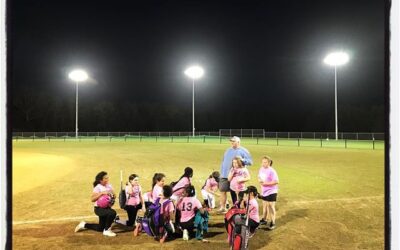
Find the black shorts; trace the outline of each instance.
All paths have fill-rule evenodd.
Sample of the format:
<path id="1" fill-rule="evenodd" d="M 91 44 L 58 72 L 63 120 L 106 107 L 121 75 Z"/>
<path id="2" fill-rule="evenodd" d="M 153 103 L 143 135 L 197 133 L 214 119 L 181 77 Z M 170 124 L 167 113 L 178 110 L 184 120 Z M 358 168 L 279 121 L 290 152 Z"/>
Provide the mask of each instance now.
<path id="1" fill-rule="evenodd" d="M 271 194 L 267 196 L 260 196 L 260 200 L 261 199 L 264 201 L 272 202 L 276 202 L 277 198 L 277 193 L 273 193 L 275 194 Z"/>

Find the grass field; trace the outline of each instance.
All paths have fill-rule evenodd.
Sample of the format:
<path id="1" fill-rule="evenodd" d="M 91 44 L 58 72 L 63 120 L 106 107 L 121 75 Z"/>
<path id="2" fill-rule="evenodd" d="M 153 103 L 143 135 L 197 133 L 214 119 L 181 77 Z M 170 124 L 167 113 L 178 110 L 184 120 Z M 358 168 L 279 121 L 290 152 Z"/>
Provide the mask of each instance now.
<path id="1" fill-rule="evenodd" d="M 152 175 L 156 172 L 166 173 L 168 183 L 175 180 L 182 174 L 184 167 L 192 166 L 194 170 L 193 182 L 199 191 L 207 176 L 214 170 L 219 170 L 220 162 L 224 151 L 230 144 L 226 142 L 159 143 L 150 139 L 146 141 L 130 140 L 113 140 L 49 141 L 13 141 L 13 249 L 142 249 L 159 248 L 159 244 L 145 235 L 133 239 L 132 233 L 116 226 L 115 231 L 120 232 L 116 238 L 105 238 L 99 233 L 88 231 L 73 233 L 75 227 L 82 217 L 87 221 L 96 221 L 90 199 L 94 177 L 99 171 L 106 170 L 115 189 L 119 189 L 119 171 L 124 169 L 125 177 L 132 173 L 139 174 L 144 189 L 150 189 Z M 244 141 L 242 143 L 252 154 L 255 164 L 249 168 L 253 178 L 249 183 L 257 186 L 256 179 L 262 156 L 267 154 L 273 158 L 275 168 L 280 176 L 280 191 L 277 204 L 277 227 L 273 232 L 260 228 L 250 242 L 250 249 L 384 249 L 384 151 L 380 149 L 372 150 L 367 147 L 363 149 L 324 147 L 298 147 L 294 145 L 280 146 L 253 143 Z M 165 243 L 163 249 L 189 248 L 194 249 L 227 249 L 226 234 L 223 225 L 223 217 L 211 214 L 209 244 L 194 241 L 184 242 L 180 239 Z M 122 218 L 126 217 L 125 211 L 114 206 Z"/>

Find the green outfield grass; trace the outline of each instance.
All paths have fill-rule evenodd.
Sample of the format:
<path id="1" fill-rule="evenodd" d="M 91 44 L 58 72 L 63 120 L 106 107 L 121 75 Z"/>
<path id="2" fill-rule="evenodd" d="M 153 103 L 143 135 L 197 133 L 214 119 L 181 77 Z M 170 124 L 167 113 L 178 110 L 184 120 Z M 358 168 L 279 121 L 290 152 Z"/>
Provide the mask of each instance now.
<path id="1" fill-rule="evenodd" d="M 48 140 L 13 140 L 13 245 L 15 249 L 50 249 L 54 248 L 75 249 L 114 249 L 130 249 L 157 248 L 158 244 L 145 235 L 133 239 L 131 232 L 120 233 L 115 239 L 104 239 L 100 233 L 86 231 L 75 234 L 73 230 L 80 219 L 61 220 L 65 218 L 94 215 L 90 198 L 94 176 L 103 169 L 109 173 L 111 182 L 115 188 L 119 189 L 119 171 L 123 169 L 125 178 L 132 173 L 139 174 L 141 184 L 145 190 L 150 190 L 151 178 L 155 172 L 164 172 L 167 177 L 167 183 L 177 180 L 186 166 L 192 166 L 194 170 L 193 182 L 198 192 L 209 174 L 215 170 L 219 170 L 223 153 L 229 147 L 229 143 L 218 138 L 198 137 L 193 142 L 193 138 L 181 137 L 177 138 L 134 137 L 104 138 L 83 138 L 79 141 L 75 139 L 52 138 Z M 298 140 L 279 140 L 277 147 L 275 140 L 242 139 L 242 145 L 251 151 L 255 164 L 249 168 L 252 179 L 249 183 L 259 188 L 256 179 L 262 156 L 267 155 L 271 156 L 280 178 L 280 188 L 277 205 L 277 229 L 270 232 L 260 228 L 251 242 L 251 249 L 384 249 L 384 157 L 383 142 L 375 142 L 375 150 L 372 150 L 372 142 L 356 141 L 347 141 L 346 149 L 343 141 L 324 140 L 322 149 L 319 140 L 301 140 L 298 147 Z M 224 217 L 212 215 L 210 222 L 211 226 L 210 243 L 206 247 L 213 249 L 227 249 L 226 236 L 222 223 Z M 178 239 L 164 244 L 166 249 L 186 248 L 201 249 L 206 245 L 195 241 L 184 242 Z M 47 220 L 39 223 L 22 223 L 33 220 Z M 116 209 L 122 217 L 126 216 L 123 210 Z M 97 218 L 89 218 L 90 222 Z"/>

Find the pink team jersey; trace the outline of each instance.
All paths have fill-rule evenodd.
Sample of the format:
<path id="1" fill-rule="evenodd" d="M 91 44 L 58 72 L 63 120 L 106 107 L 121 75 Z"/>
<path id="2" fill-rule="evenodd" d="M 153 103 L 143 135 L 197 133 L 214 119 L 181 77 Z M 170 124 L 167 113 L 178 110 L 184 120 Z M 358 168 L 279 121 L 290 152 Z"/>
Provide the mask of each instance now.
<path id="1" fill-rule="evenodd" d="M 140 197 L 141 187 L 140 185 L 136 185 L 132 187 L 132 192 L 130 195 L 128 192 L 131 188 L 130 186 L 126 186 L 125 191 L 128 201 L 127 199 L 127 205 L 134 206 L 135 206 L 141 203 Z"/>
<path id="2" fill-rule="evenodd" d="M 259 209 L 258 202 L 254 198 L 249 201 L 249 218 L 255 221 L 255 222 L 259 222 Z"/>
<path id="3" fill-rule="evenodd" d="M 176 196 L 181 197 L 183 192 L 184 192 L 185 187 L 189 186 L 190 184 L 190 179 L 186 177 L 183 177 L 183 178 L 179 180 L 177 184 L 174 186 L 173 190 L 173 194 Z M 175 191 L 176 190 L 178 191 Z"/>
<path id="4" fill-rule="evenodd" d="M 178 209 L 181 211 L 181 215 L 180 222 L 186 222 L 193 218 L 195 215 L 196 210 L 202 208 L 202 206 L 200 202 L 197 198 L 193 197 L 184 197 L 179 201 L 177 209 Z"/>
<path id="5" fill-rule="evenodd" d="M 111 192 L 113 189 L 111 185 L 112 184 L 107 184 L 106 186 L 100 185 L 102 184 L 98 184 L 94 187 L 93 192 L 94 193 L 100 193 L 106 191 Z M 94 206 L 98 206 L 97 201 L 94 204 Z"/>
<path id="6" fill-rule="evenodd" d="M 208 179 L 207 180 L 203 189 L 204 190 L 212 190 L 213 192 L 217 191 L 218 187 L 218 183 L 213 177 Z"/>
<path id="7" fill-rule="evenodd" d="M 159 202 L 160 202 L 161 206 L 162 206 L 160 210 L 160 214 L 163 214 L 164 218 L 165 219 L 169 219 L 170 213 L 174 212 L 174 205 L 172 201 L 168 202 L 168 204 L 164 205 L 162 204 L 168 200 L 168 199 L 161 198 Z"/>
<path id="8" fill-rule="evenodd" d="M 152 194 L 152 200 L 155 201 L 156 199 L 160 197 L 160 196 L 163 192 L 163 188 L 160 186 L 159 186 L 156 184 L 153 189 Z"/>
<path id="9" fill-rule="evenodd" d="M 245 182 L 238 182 L 238 180 L 249 176 L 249 173 L 247 168 L 243 167 L 244 168 L 238 168 L 234 170 L 234 174 L 232 179 L 230 182 L 230 187 L 233 191 L 237 192 L 246 190 Z"/>
<path id="10" fill-rule="evenodd" d="M 263 167 L 260 168 L 258 178 L 259 176 L 259 179 L 265 182 L 278 181 L 279 181 L 278 176 L 275 170 L 271 167 L 271 166 L 267 168 Z M 278 186 L 276 183 L 275 185 L 269 186 L 267 186 L 261 185 L 262 192 L 262 196 L 265 197 L 272 194 L 277 193 L 278 193 Z"/>

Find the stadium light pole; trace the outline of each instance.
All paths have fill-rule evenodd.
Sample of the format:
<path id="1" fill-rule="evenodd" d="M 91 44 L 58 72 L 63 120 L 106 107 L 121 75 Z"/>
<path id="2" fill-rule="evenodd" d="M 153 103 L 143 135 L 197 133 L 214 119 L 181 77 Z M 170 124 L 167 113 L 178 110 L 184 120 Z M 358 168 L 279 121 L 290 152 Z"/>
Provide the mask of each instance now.
<path id="1" fill-rule="evenodd" d="M 187 68 L 184 73 L 189 77 L 192 79 L 193 88 L 192 99 L 192 125 L 193 137 L 195 137 L 195 121 L 194 98 L 194 87 L 195 79 L 198 79 L 203 76 L 204 72 L 204 71 L 201 67 L 197 66 L 192 66 L 188 68 Z"/>
<path id="2" fill-rule="evenodd" d="M 87 74 L 84 70 L 77 69 L 72 71 L 71 71 L 68 76 L 69 78 L 75 82 L 76 86 L 76 114 L 75 133 L 77 139 L 78 137 L 78 88 L 79 82 L 83 82 L 87 80 L 88 79 L 88 75 Z"/>
<path id="3" fill-rule="evenodd" d="M 345 64 L 349 61 L 349 57 L 347 53 L 343 52 L 335 52 L 329 54 L 325 57 L 324 62 L 325 63 L 331 66 L 334 66 L 335 78 L 335 139 L 338 140 L 338 124 L 337 105 L 337 67 Z"/>

